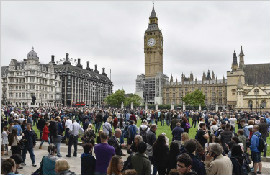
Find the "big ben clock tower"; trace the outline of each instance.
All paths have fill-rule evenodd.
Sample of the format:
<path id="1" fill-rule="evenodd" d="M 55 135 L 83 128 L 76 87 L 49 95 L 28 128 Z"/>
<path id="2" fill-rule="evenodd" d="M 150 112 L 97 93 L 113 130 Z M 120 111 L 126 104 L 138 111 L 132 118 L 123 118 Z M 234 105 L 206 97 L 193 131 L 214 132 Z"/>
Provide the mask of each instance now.
<path id="1" fill-rule="evenodd" d="M 158 27 L 158 19 L 155 11 L 153 7 L 149 21 L 148 27 L 144 34 L 144 42 L 145 64 L 145 74 L 137 75 L 135 93 L 144 99 L 144 103 L 147 110 L 147 104 L 154 104 L 158 105 L 162 104 L 162 88 L 168 81 L 168 77 L 163 74 L 163 38 L 161 30 Z"/>
<path id="2" fill-rule="evenodd" d="M 163 38 L 161 30 L 158 27 L 158 19 L 155 11 L 153 6 L 153 8 L 151 14 L 149 18 L 149 22 L 147 30 L 145 31 L 144 38 L 144 43 L 145 63 L 145 77 L 154 77 L 159 73 L 163 74 Z"/>

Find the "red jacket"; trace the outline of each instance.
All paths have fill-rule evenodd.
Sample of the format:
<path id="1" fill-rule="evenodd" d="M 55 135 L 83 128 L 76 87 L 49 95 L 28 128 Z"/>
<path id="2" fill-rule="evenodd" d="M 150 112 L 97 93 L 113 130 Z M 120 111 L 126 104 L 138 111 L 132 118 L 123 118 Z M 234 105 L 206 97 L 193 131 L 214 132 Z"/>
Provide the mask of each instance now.
<path id="1" fill-rule="evenodd" d="M 43 133 L 42 140 L 47 141 L 48 141 L 48 137 L 49 131 L 47 126 L 45 125 L 43 129 Z"/>
<path id="2" fill-rule="evenodd" d="M 135 124 L 137 123 L 136 116 L 133 114 L 130 115 L 130 120 L 132 120 L 136 123 Z"/>

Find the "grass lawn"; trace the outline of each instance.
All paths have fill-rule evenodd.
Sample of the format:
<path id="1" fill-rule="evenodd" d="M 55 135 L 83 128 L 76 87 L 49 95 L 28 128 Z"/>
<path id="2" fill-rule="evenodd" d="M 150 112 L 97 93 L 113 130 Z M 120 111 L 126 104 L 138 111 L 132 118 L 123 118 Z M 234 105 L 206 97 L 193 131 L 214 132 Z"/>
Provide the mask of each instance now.
<path id="1" fill-rule="evenodd" d="M 161 122 L 158 122 L 157 135 L 157 136 L 161 134 L 162 133 L 166 133 L 166 135 L 169 139 L 170 143 L 172 140 L 172 136 L 170 127 L 166 125 L 166 121 L 165 123 L 164 121 L 165 125 L 163 126 L 161 126 Z M 196 134 L 197 128 L 197 127 L 195 128 L 190 128 L 189 133 L 189 138 L 194 139 Z M 270 156 L 270 137 L 268 137 L 267 140 L 268 147 L 267 150 L 267 156 Z M 38 139 L 39 137 L 39 131 L 36 126 L 37 125 L 33 126 L 34 131 L 37 133 Z M 139 127 L 141 123 L 141 121 L 140 119 L 137 123 L 138 128 Z M 236 133 L 238 129 L 238 128 L 237 124 L 236 127 Z M 191 124 L 191 120 L 190 118 L 190 122 Z M 79 140 L 80 141 L 81 141 L 80 137 Z M 102 130 L 102 127 L 101 128 Z M 126 139 L 125 140 L 126 142 Z M 262 154 L 263 156 L 263 153 Z"/>

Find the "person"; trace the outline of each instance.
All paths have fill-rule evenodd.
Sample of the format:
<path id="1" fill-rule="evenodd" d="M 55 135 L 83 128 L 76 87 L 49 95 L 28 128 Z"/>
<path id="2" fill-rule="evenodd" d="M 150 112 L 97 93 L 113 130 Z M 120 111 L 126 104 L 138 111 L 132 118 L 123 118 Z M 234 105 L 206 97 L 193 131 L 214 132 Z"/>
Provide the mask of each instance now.
<path id="1" fill-rule="evenodd" d="M 116 127 L 114 136 L 111 136 L 108 141 L 108 144 L 114 147 L 115 149 L 115 154 L 119 156 L 123 156 L 126 154 L 123 154 L 122 150 L 122 146 L 124 146 L 124 143 L 123 145 L 121 144 L 120 143 L 118 139 L 121 137 L 122 132 L 118 127 L 117 129 Z"/>
<path id="2" fill-rule="evenodd" d="M 43 115 L 41 115 L 41 116 L 37 123 L 37 128 L 40 132 L 40 140 L 42 138 L 44 126 L 45 126 L 46 122 Z"/>
<path id="3" fill-rule="evenodd" d="M 109 137 L 112 135 L 112 128 L 110 122 L 110 120 L 109 117 L 103 125 L 103 132 L 106 132 Z"/>
<path id="4" fill-rule="evenodd" d="M 234 115 L 230 115 L 232 116 L 228 119 L 230 121 L 230 125 L 233 127 L 233 131 L 235 131 L 235 125 L 237 120 Z"/>
<path id="5" fill-rule="evenodd" d="M 266 142 L 266 138 L 269 137 L 269 124 L 267 123 L 266 122 L 265 118 L 262 117 L 260 120 L 259 129 L 260 134 L 261 132 L 261 136 L 264 141 L 265 142 Z M 267 149 L 267 144 L 265 144 L 264 153 L 264 157 L 266 157 Z"/>
<path id="6" fill-rule="evenodd" d="M 210 133 L 214 135 L 215 135 L 215 134 L 218 129 L 218 127 L 216 121 L 214 121 L 216 120 L 212 121 L 212 126 L 210 128 Z"/>
<path id="7" fill-rule="evenodd" d="M 96 136 L 93 129 L 92 128 L 92 124 L 90 123 L 89 122 L 88 127 L 85 131 L 84 135 L 82 139 L 84 142 L 85 143 L 91 143 L 93 146 L 95 142 L 94 140 L 96 137 Z"/>
<path id="8" fill-rule="evenodd" d="M 44 174 L 45 175 L 47 174 L 52 175 L 56 175 L 55 168 L 56 160 L 58 160 L 58 157 L 56 155 L 57 150 L 55 145 L 49 145 L 48 148 L 48 156 L 43 156 L 42 160 L 40 164 L 40 168 L 36 170 L 36 173 Z"/>
<path id="9" fill-rule="evenodd" d="M 8 142 L 9 144 L 8 139 L 7 126 L 4 126 L 3 131 L 1 134 L 1 139 L 2 143 L 0 144 L 2 144 L 1 149 L 3 149 L 3 151 L 1 153 L 2 157 L 4 155 L 8 155 Z M 5 152 L 6 150 L 6 154 Z"/>
<path id="10" fill-rule="evenodd" d="M 15 175 L 16 168 L 16 164 L 14 160 L 10 158 L 9 159 L 5 159 L 1 164 L 1 173 L 3 173 L 5 175 Z M 17 175 L 19 175 L 18 173 Z"/>
<path id="11" fill-rule="evenodd" d="M 121 157 L 116 155 L 112 157 L 109 164 L 107 171 L 107 175 L 122 175 L 123 163 L 123 161 Z"/>
<path id="12" fill-rule="evenodd" d="M 197 173 L 193 172 L 192 169 L 192 160 L 188 154 L 184 153 L 180 155 L 177 159 L 177 169 L 180 175 L 197 175 Z"/>
<path id="13" fill-rule="evenodd" d="M 70 167 L 67 161 L 68 160 L 62 159 L 58 159 L 57 161 L 56 159 L 55 167 L 55 171 L 57 174 L 58 175 L 76 175 L 75 173 L 70 171 L 69 169 Z"/>
<path id="14" fill-rule="evenodd" d="M 242 167 L 244 162 L 243 159 L 243 154 L 242 149 L 240 145 L 234 144 L 231 149 L 231 155 L 230 160 L 232 161 L 233 167 L 233 175 L 246 175 L 247 173 L 248 172 L 243 172 L 243 168 Z"/>
<path id="15" fill-rule="evenodd" d="M 196 127 L 198 118 L 198 115 L 194 113 L 192 116 L 192 126 L 194 126 L 194 129 Z"/>
<path id="16" fill-rule="evenodd" d="M 174 141 L 172 141 L 170 147 L 168 158 L 167 173 L 169 173 L 171 169 L 176 169 L 177 157 L 179 156 L 180 152 L 178 143 Z"/>
<path id="17" fill-rule="evenodd" d="M 22 157 L 20 154 L 15 154 L 9 157 L 14 160 L 16 165 L 16 168 L 15 173 L 18 174 L 18 169 L 23 169 L 23 167 L 20 167 L 20 164 L 23 162 Z"/>
<path id="18" fill-rule="evenodd" d="M 138 135 L 136 135 L 134 139 L 134 141 L 131 146 L 129 150 L 126 151 L 130 154 L 135 153 L 138 151 L 138 143 L 142 141 L 143 141 L 143 140 L 142 136 Z"/>
<path id="19" fill-rule="evenodd" d="M 113 155 L 115 155 L 115 148 L 111 146 L 107 143 L 108 139 L 108 135 L 104 132 L 101 132 L 100 136 L 101 142 L 100 144 L 95 145 L 94 150 L 94 152 L 96 156 L 96 161 L 95 174 L 98 175 L 106 175 L 108 164 L 109 166 L 109 161 L 110 161 Z"/>
<path id="20" fill-rule="evenodd" d="M 93 147 L 91 143 L 86 143 L 85 145 L 84 143 L 83 149 L 84 147 L 84 152 L 85 153 L 81 154 L 81 175 L 94 175 L 96 163 L 96 159 L 95 158 L 92 154 L 92 149 Z"/>
<path id="21" fill-rule="evenodd" d="M 17 129 L 17 136 L 21 136 L 22 132 L 22 129 L 20 125 L 16 119 L 14 122 L 14 124 L 13 128 Z"/>
<path id="22" fill-rule="evenodd" d="M 43 146 L 44 141 L 48 141 L 49 146 L 50 145 L 49 132 L 48 125 L 49 127 L 49 122 L 46 122 L 44 127 L 43 128 L 42 134 L 43 133 L 41 140 L 42 140 L 40 144 L 39 149 L 42 149 L 42 144 Z"/>
<path id="23" fill-rule="evenodd" d="M 175 117 L 174 116 L 171 122 L 171 125 L 170 126 L 172 132 L 173 130 L 176 126 L 177 123 L 181 121 Z"/>
<path id="24" fill-rule="evenodd" d="M 97 144 L 101 143 L 101 139 L 100 136 L 103 131 L 101 130 L 99 130 L 98 135 L 96 139 L 96 142 Z"/>
<path id="25" fill-rule="evenodd" d="M 204 175 L 206 174 L 205 167 L 204 163 L 200 160 L 199 159 L 195 154 L 195 150 L 196 151 L 198 147 L 197 145 L 198 145 L 195 139 L 192 139 L 185 142 L 184 147 L 187 153 L 190 157 L 192 160 L 192 170 L 198 174 L 199 175 Z"/>
<path id="26" fill-rule="evenodd" d="M 228 156 L 224 156 L 222 155 L 223 151 L 223 149 L 221 145 L 217 143 L 213 143 L 215 144 L 211 144 L 208 148 L 209 148 L 209 152 L 206 154 L 205 159 L 205 166 L 206 174 L 209 175 L 232 175 L 233 170 L 233 166 L 231 161 Z"/>
<path id="27" fill-rule="evenodd" d="M 99 110 L 99 112 L 96 116 L 95 121 L 96 126 L 95 129 L 95 133 L 97 133 L 99 131 L 102 124 L 102 110 Z"/>
<path id="28" fill-rule="evenodd" d="M 259 125 L 254 125 L 252 130 L 253 132 L 253 134 L 251 138 L 251 144 L 250 148 L 251 152 L 251 156 L 253 163 L 254 173 L 257 174 L 261 174 L 262 167 L 261 158 L 261 153 L 258 148 L 259 146 L 259 138 L 261 137 L 261 133 L 259 131 Z M 258 167 L 259 167 L 259 171 L 257 172 Z"/>
<path id="29" fill-rule="evenodd" d="M 157 169 L 159 175 L 164 175 L 166 174 L 167 164 L 167 160 L 169 152 L 169 149 L 167 145 L 166 144 L 166 140 L 164 135 L 162 134 L 160 134 L 157 139 L 156 141 L 153 145 L 153 159 L 154 165 Z"/>
<path id="30" fill-rule="evenodd" d="M 134 121 L 132 120 L 130 120 L 130 124 L 127 129 L 128 133 L 127 142 L 127 149 L 130 149 L 131 144 L 134 142 L 134 139 L 137 134 L 138 130 L 138 129 L 134 123 Z"/>
<path id="31" fill-rule="evenodd" d="M 144 142 L 146 142 L 146 134 L 149 128 L 148 129 L 148 124 L 146 120 L 143 120 L 141 125 L 140 126 L 140 134 L 142 137 Z"/>
<path id="32" fill-rule="evenodd" d="M 32 160 L 32 166 L 34 167 L 38 166 L 35 163 L 35 155 L 33 149 L 35 147 L 36 141 L 36 135 L 34 131 L 32 130 L 31 125 L 29 122 L 27 125 L 27 130 L 23 132 L 23 136 L 22 138 L 24 141 L 25 146 L 22 152 L 23 163 L 21 164 L 25 166 L 26 165 L 25 162 L 27 150 L 29 152 L 31 160 Z"/>
<path id="33" fill-rule="evenodd" d="M 198 142 L 203 146 L 201 147 L 205 148 L 205 143 L 207 143 L 207 139 L 209 138 L 208 132 L 206 128 L 206 124 L 204 123 L 200 123 L 199 128 L 201 128 L 197 131 L 197 135 L 195 137 L 197 141 L 198 139 Z"/>
<path id="34" fill-rule="evenodd" d="M 247 138 L 244 136 L 244 132 L 243 129 L 238 129 L 238 140 L 241 142 L 239 143 L 243 143 L 243 149 L 245 153 L 247 150 L 246 146 L 246 142 Z"/>
<path id="35" fill-rule="evenodd" d="M 153 144 L 155 143 L 156 139 L 156 134 L 157 126 L 154 124 L 150 126 L 150 130 L 147 132 L 146 137 L 147 150 L 146 153 L 149 157 L 149 159 L 151 162 L 151 164 L 155 163 L 153 161 Z M 155 175 L 156 173 L 156 168 L 154 165 L 153 170 L 153 174 Z"/>
<path id="36" fill-rule="evenodd" d="M 65 134 L 64 139 L 66 140 L 66 144 L 68 144 L 69 134 L 69 130 L 72 124 L 72 119 L 71 121 L 69 117 L 67 117 L 67 119 L 65 123 Z"/>
<path id="37" fill-rule="evenodd" d="M 139 142 L 138 147 L 138 151 L 135 155 L 131 157 L 131 161 L 132 167 L 133 168 L 135 169 L 138 175 L 150 175 L 151 173 L 151 163 L 147 156 L 145 154 L 147 147 L 146 143 L 144 142 Z"/>
<path id="38" fill-rule="evenodd" d="M 15 129 L 13 129 L 12 132 L 8 138 L 9 142 L 10 147 L 11 145 L 12 155 L 17 154 L 21 154 L 21 151 L 19 145 L 19 141 L 17 135 L 17 130 Z"/>
<path id="39" fill-rule="evenodd" d="M 227 144 L 231 139 L 233 137 L 233 133 L 231 130 L 230 132 L 231 126 L 230 124 L 226 124 L 225 129 L 224 131 L 220 133 L 220 139 L 223 147 L 223 151 L 224 149 L 225 153 L 228 153 L 229 150 L 228 149 L 226 146 L 226 142 Z"/>
<path id="40" fill-rule="evenodd" d="M 179 122 L 175 124 L 177 125 L 176 126 L 172 131 L 173 138 L 172 141 L 176 141 L 180 146 L 181 139 L 181 135 L 184 131 L 183 127 L 182 129 L 181 127 L 181 123 Z"/>
<path id="41" fill-rule="evenodd" d="M 71 149 L 72 145 L 74 145 L 74 149 L 73 156 L 77 157 L 77 147 L 79 134 L 84 132 L 83 128 L 80 125 L 76 120 L 73 120 L 73 123 L 70 128 L 69 133 L 70 131 L 70 136 L 68 137 L 70 137 L 68 141 L 68 155 L 67 153 L 66 157 L 71 157 Z"/>

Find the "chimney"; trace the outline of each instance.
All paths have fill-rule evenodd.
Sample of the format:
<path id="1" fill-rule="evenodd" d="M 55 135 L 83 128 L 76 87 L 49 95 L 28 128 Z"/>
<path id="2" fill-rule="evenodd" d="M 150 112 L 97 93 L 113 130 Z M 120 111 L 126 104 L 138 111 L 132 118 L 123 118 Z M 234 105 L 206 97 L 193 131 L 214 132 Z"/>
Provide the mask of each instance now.
<path id="1" fill-rule="evenodd" d="M 52 55 L 51 56 L 51 63 L 55 64 L 55 62 L 54 57 L 56 56 Z"/>
<path id="2" fill-rule="evenodd" d="M 97 69 L 97 64 L 95 64 L 95 68 L 94 72 L 99 73 L 99 71 Z"/>
<path id="3" fill-rule="evenodd" d="M 68 61 L 68 58 L 69 54 L 67 52 L 66 54 L 66 61 Z"/>
<path id="4" fill-rule="evenodd" d="M 86 64 L 86 70 L 89 70 L 90 72 L 89 61 L 86 62 L 87 66 Z"/>
<path id="5" fill-rule="evenodd" d="M 108 76 L 107 75 L 105 72 L 105 68 L 102 68 L 102 75 Z"/>
<path id="6" fill-rule="evenodd" d="M 78 67 L 82 68 L 81 61 L 81 59 L 79 57 L 78 60 L 77 67 Z"/>

